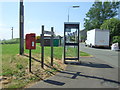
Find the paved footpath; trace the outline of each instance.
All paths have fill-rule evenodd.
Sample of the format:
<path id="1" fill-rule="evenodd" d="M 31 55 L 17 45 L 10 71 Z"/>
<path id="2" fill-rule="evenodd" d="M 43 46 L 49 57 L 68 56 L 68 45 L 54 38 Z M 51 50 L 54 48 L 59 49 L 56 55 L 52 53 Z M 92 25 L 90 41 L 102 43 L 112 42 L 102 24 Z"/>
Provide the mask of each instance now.
<path id="1" fill-rule="evenodd" d="M 81 63 L 75 63 L 77 62 L 66 64 L 69 66 L 67 66 L 65 71 L 62 71 L 56 74 L 56 75 L 49 78 L 45 80 L 37 82 L 32 86 L 28 88 L 119 88 L 120 86 L 120 82 L 118 82 L 118 68 L 113 66 L 113 65 L 108 64 L 104 61 L 97 59 L 99 58 L 91 57 L 81 57 L 80 60 L 81 58 Z"/>

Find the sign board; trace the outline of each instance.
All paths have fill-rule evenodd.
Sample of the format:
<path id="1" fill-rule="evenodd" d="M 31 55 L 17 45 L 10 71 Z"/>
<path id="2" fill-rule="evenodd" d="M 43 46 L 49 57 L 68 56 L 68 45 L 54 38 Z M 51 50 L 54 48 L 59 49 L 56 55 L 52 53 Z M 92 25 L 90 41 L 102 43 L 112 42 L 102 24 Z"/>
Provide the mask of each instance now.
<path id="1" fill-rule="evenodd" d="M 79 27 L 79 22 L 73 23 L 75 22 L 65 22 L 64 24 L 64 28 L 67 29 L 78 29 Z"/>
<path id="2" fill-rule="evenodd" d="M 54 35 L 54 32 L 48 31 L 44 31 L 44 34 Z"/>

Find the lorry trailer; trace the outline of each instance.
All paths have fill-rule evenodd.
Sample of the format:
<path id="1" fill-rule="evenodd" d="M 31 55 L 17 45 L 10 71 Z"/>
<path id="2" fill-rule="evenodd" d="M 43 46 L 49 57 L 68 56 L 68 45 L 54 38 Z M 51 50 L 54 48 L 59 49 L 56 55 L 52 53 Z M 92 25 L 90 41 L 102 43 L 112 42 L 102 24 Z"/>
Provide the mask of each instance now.
<path id="1" fill-rule="evenodd" d="M 96 47 L 109 47 L 109 40 L 110 34 L 109 30 L 108 30 L 94 29 L 93 30 L 87 31 L 87 40 L 85 42 L 85 46 Z"/>

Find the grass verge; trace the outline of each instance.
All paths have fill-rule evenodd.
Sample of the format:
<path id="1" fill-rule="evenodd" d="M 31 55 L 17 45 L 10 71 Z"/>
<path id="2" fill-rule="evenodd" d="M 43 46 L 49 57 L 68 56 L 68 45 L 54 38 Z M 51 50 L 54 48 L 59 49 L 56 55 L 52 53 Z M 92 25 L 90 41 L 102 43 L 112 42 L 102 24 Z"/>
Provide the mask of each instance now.
<path id="1" fill-rule="evenodd" d="M 54 47 L 54 66 L 50 66 L 50 47 L 45 47 L 45 63 L 44 68 L 45 69 L 41 68 L 41 59 L 40 61 L 41 55 L 41 49 L 39 45 L 38 47 L 37 45 L 36 50 L 32 50 L 32 73 L 29 73 L 28 68 L 29 59 L 28 56 L 29 50 L 26 50 L 24 51 L 25 55 L 23 56 L 21 56 L 17 53 L 19 53 L 19 44 L 6 44 L 2 45 L 2 73 L 0 73 L 0 77 L 2 78 L 6 78 L 7 79 L 3 80 L 3 88 L 20 88 L 24 87 L 28 84 L 31 83 L 44 79 L 53 75 L 57 73 L 57 71 L 60 71 L 65 69 L 65 65 L 63 64 L 61 58 L 62 60 L 63 48 L 61 47 Z M 88 56 L 90 55 L 84 52 L 81 52 L 80 55 L 84 56 Z M 73 52 L 70 54 L 74 55 Z M 75 49 L 73 48 L 72 48 L 70 49 Z"/>

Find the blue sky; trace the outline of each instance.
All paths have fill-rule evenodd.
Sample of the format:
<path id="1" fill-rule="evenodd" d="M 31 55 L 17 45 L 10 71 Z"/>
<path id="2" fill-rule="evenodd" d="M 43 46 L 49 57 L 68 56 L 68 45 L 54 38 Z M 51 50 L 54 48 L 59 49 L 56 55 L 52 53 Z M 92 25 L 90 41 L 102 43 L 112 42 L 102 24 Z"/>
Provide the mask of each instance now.
<path id="1" fill-rule="evenodd" d="M 24 35 L 28 33 L 36 33 L 36 35 L 40 35 L 41 31 L 41 25 L 45 25 L 45 30 L 47 30 L 49 31 L 51 27 L 54 27 L 54 30 L 57 35 L 63 35 L 63 28 L 64 22 L 68 21 L 67 20 L 68 10 L 69 7 L 70 9 L 70 11 L 69 13 L 70 17 L 70 21 L 73 22 L 80 22 L 80 29 L 81 29 L 85 28 L 83 26 L 85 15 L 89 10 L 93 3 L 94 2 L 24 2 L 24 21 Z M 0 2 L 0 5 L 1 9 L 0 13 L 2 13 L 0 17 L 0 30 L 1 36 L 0 34 L 0 39 L 11 39 L 11 27 L 14 27 L 14 38 L 18 38 L 19 36 L 19 2 Z M 70 8 L 73 5 L 78 5 L 81 7 L 79 8 Z"/>

